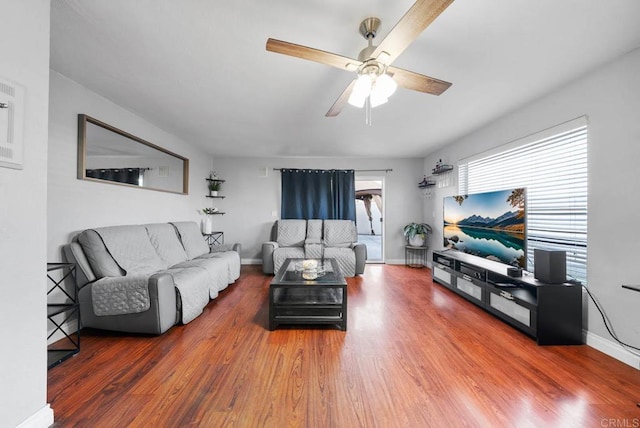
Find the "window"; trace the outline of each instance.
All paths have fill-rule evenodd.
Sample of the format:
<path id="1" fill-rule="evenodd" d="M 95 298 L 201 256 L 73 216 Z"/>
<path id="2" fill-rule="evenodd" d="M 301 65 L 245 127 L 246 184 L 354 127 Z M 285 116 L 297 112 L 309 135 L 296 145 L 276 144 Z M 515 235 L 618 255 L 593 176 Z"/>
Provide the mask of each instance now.
<path id="1" fill-rule="evenodd" d="M 567 274 L 586 284 L 587 246 L 587 128 L 586 118 L 582 117 L 561 125 L 472 158 L 461 160 L 459 166 L 459 194 L 467 194 L 518 187 L 527 187 L 527 269 L 533 271 L 533 250 L 537 248 L 549 250 L 564 250 L 567 254 Z"/>

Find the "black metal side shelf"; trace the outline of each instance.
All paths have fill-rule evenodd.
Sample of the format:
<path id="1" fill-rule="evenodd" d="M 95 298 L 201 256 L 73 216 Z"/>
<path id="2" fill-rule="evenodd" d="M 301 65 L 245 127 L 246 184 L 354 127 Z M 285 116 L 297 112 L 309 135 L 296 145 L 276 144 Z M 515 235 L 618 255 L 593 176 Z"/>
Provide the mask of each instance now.
<path id="1" fill-rule="evenodd" d="M 47 263 L 47 276 L 50 287 L 47 292 L 48 299 L 55 289 L 62 293 L 64 297 L 64 302 L 47 304 L 47 317 L 49 322 L 56 327 L 48 336 L 47 341 L 56 333 L 61 332 L 65 337 L 47 346 L 48 362 L 48 368 L 52 368 L 80 351 L 80 314 L 75 285 L 73 287 L 73 291 L 69 292 L 64 285 L 66 280 L 75 276 L 76 265 L 72 263 Z M 68 321 L 77 320 L 77 328 L 73 331 L 68 331 Z M 53 276 L 52 271 L 61 271 L 60 277 Z"/>
<path id="2" fill-rule="evenodd" d="M 437 175 L 443 174 L 451 171 L 454 169 L 453 165 L 449 165 L 439 164 L 437 165 L 432 170 L 432 174 Z"/>
<path id="3" fill-rule="evenodd" d="M 217 245 L 221 245 L 224 244 L 224 232 L 222 231 L 213 231 L 210 233 L 203 233 L 205 240 L 209 246 L 210 247 Z"/>
<path id="4" fill-rule="evenodd" d="M 435 180 L 431 179 L 431 177 L 426 177 L 423 181 L 418 184 L 418 188 L 423 189 L 424 189 L 435 186 L 437 184 Z"/>
<path id="5" fill-rule="evenodd" d="M 521 277 L 512 277 L 507 274 L 508 266 L 503 264 L 453 250 L 433 251 L 433 265 L 432 274 L 433 280 L 482 308 L 521 331 L 536 339 L 538 345 L 571 345 L 582 344 L 582 296 L 581 287 L 573 284 L 548 284 L 537 281 L 528 273 Z"/>

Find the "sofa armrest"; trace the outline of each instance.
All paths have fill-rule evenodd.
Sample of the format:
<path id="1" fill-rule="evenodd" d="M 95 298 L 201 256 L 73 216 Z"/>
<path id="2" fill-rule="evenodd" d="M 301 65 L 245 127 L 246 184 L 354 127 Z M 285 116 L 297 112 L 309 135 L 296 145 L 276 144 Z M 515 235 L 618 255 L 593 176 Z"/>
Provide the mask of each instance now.
<path id="1" fill-rule="evenodd" d="M 95 283 L 94 281 L 79 291 L 78 295 L 80 307 L 82 326 L 130 333 L 155 334 L 162 334 L 178 322 L 179 318 L 179 311 L 175 285 L 171 276 L 163 273 L 151 275 L 148 281 L 150 304 L 149 309 L 143 312 L 130 314 L 98 316 L 94 313 L 92 301 L 92 287 Z"/>
<path id="2" fill-rule="evenodd" d="M 96 276 L 91 268 L 89 263 L 79 243 L 77 242 L 73 242 L 63 246 L 63 253 L 65 261 L 75 263 L 77 268 L 75 278 L 76 285 L 78 289 L 82 288 L 83 286 L 96 280 Z"/>
<path id="3" fill-rule="evenodd" d="M 149 291 L 152 307 L 157 307 L 157 317 L 160 334 L 179 322 L 180 317 L 178 293 L 172 276 L 165 273 L 159 273 L 151 276 L 149 280 Z"/>
<path id="4" fill-rule="evenodd" d="M 355 243 L 352 248 L 353 248 L 355 254 L 356 260 L 355 273 L 356 275 L 364 273 L 365 266 L 367 258 L 367 248 L 365 244 L 361 243 Z"/>
<path id="5" fill-rule="evenodd" d="M 263 273 L 268 274 L 274 274 L 274 267 L 273 252 L 280 246 L 276 242 L 270 241 L 262 244 L 262 259 Z"/>

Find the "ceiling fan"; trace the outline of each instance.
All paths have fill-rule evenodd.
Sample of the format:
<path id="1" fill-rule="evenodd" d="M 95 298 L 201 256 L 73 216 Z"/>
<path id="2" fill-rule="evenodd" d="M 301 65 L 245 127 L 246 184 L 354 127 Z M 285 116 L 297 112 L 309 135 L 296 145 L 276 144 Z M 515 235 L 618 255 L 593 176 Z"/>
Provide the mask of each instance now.
<path id="1" fill-rule="evenodd" d="M 360 34 L 368 41 L 368 46 L 361 51 L 357 59 L 351 58 L 304 46 L 270 38 L 266 42 L 266 50 L 329 65 L 347 71 L 355 72 L 357 76 L 341 94 L 326 114 L 327 117 L 335 117 L 340 113 L 346 103 L 359 107 L 367 106 L 367 121 L 370 125 L 370 109 L 386 102 L 397 86 L 438 96 L 450 87 L 451 83 L 392 66 L 392 63 L 454 0 L 417 0 L 386 37 L 377 46 L 372 43 L 381 22 L 376 16 L 365 19 L 359 27 Z"/>

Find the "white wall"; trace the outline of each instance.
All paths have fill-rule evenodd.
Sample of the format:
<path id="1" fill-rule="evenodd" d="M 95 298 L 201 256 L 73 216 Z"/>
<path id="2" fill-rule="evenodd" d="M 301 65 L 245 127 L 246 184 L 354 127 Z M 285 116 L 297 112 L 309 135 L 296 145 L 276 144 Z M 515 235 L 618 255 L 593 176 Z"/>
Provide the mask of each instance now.
<path id="1" fill-rule="evenodd" d="M 0 41 L 0 76 L 25 86 L 24 162 L 22 170 L 0 168 L 0 281 L 4 306 L 0 312 L 0 328 L 3 351 L 0 355 L 0 427 L 14 427 L 22 423 L 36 427 L 48 426 L 53 420 L 53 414 L 47 403 L 46 302 L 46 247 L 43 239 L 46 235 L 47 145 L 49 49 L 49 18 L 50 4 L 48 0 L 15 1 L 11 0 L 0 0 L 0 10 L 3 17 Z"/>
<path id="2" fill-rule="evenodd" d="M 281 188 L 280 173 L 272 168 L 286 168 L 290 167 L 324 169 L 394 169 L 387 173 L 362 172 L 355 175 L 371 176 L 379 174 L 385 176 L 386 215 L 385 219 L 386 235 L 386 262 L 391 263 L 404 263 L 404 239 L 402 235 L 402 227 L 409 222 L 420 220 L 422 215 L 422 196 L 417 186 L 422 176 L 422 159 L 392 159 L 318 158 L 227 158 L 214 160 L 214 168 L 220 177 L 226 180 L 220 193 L 227 197 L 223 200 L 215 200 L 214 204 L 227 214 L 214 217 L 214 229 L 225 231 L 225 243 L 238 242 L 242 244 L 242 258 L 245 263 L 255 263 L 261 260 L 261 244 L 269 239 L 271 227 L 280 215 Z M 268 177 L 261 177 L 261 172 L 265 167 L 268 172 Z"/>
<path id="3" fill-rule="evenodd" d="M 640 346 L 640 293 L 622 289 L 620 284 L 640 284 L 638 261 L 640 257 L 640 230 L 635 228 L 640 210 L 640 192 L 637 187 L 640 150 L 640 48 L 632 52 L 467 136 L 425 159 L 425 170 L 429 170 L 439 158 L 454 165 L 458 160 L 534 133 L 582 115 L 588 115 L 589 157 L 588 284 L 593 294 L 599 299 L 620 339 L 635 346 Z M 612 343 L 600 317 L 593 305 L 588 303 L 587 343 L 638 367 L 638 358 Z M 431 239 L 432 248 L 442 248 L 442 197 L 457 193 L 457 186 L 435 191 L 435 195 L 425 206 L 425 220 L 437 226 L 438 230 Z"/>
<path id="4" fill-rule="evenodd" d="M 211 170 L 212 157 L 179 138 L 164 131 L 141 118 L 56 72 L 51 70 L 50 94 L 48 196 L 48 244 L 47 251 L 49 260 L 61 260 L 61 246 L 69 242 L 74 233 L 87 228 L 114 225 L 190 220 L 201 221 L 197 210 L 205 206 L 206 183 L 205 178 Z M 189 159 L 189 195 L 184 195 L 81 180 L 77 180 L 77 116 L 80 112 L 85 114 L 185 157 Z"/>

